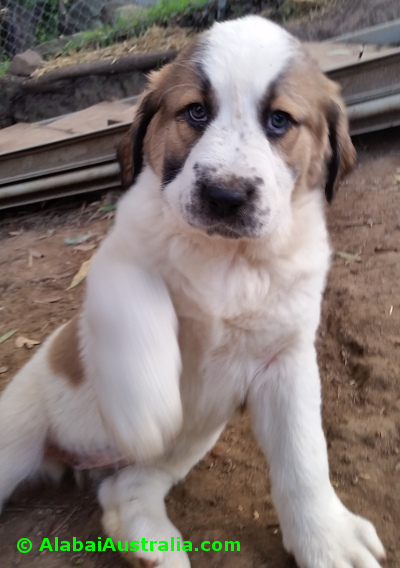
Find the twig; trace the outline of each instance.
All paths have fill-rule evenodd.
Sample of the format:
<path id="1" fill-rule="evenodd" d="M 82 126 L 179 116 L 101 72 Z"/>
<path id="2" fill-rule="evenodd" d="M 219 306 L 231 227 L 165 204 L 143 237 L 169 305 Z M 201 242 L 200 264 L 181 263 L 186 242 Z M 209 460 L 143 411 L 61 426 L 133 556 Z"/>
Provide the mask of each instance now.
<path id="1" fill-rule="evenodd" d="M 79 511 L 78 507 L 74 507 L 74 509 L 64 518 L 62 522 L 58 525 L 50 532 L 50 536 L 52 536 L 60 531 L 63 527 L 74 514 Z"/>

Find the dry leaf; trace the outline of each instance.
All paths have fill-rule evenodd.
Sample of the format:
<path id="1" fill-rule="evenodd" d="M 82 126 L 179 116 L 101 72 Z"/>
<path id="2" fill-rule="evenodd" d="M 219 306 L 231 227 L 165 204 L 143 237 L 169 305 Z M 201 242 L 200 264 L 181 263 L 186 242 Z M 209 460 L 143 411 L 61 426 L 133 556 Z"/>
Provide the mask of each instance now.
<path id="1" fill-rule="evenodd" d="M 0 369 L 0 374 L 3 374 L 7 372 L 8 371 L 8 367 L 6 366 L 1 366 Z"/>
<path id="2" fill-rule="evenodd" d="M 7 332 L 0 337 L 0 344 L 4 342 L 15 334 L 18 330 L 18 328 Z"/>
<path id="3" fill-rule="evenodd" d="M 73 250 L 85 252 L 88 252 L 95 249 L 97 245 L 93 244 L 83 244 L 74 247 Z"/>
<path id="4" fill-rule="evenodd" d="M 29 249 L 29 254 L 34 258 L 43 258 L 44 256 L 44 254 L 40 253 L 40 252 L 33 249 Z"/>
<path id="5" fill-rule="evenodd" d="M 351 262 L 353 261 L 357 262 L 361 262 L 361 258 L 358 253 L 351 253 L 344 251 L 339 251 L 336 253 L 338 257 L 339 257 L 347 262 Z"/>
<path id="6" fill-rule="evenodd" d="M 41 240 L 46 239 L 52 236 L 55 232 L 55 230 L 53 229 L 49 229 L 46 233 L 45 235 L 38 236 L 36 240 Z"/>
<path id="7" fill-rule="evenodd" d="M 28 349 L 30 349 L 36 345 L 40 345 L 40 341 L 38 341 L 27 338 L 23 336 L 18 336 L 15 341 L 15 344 L 16 348 L 20 348 L 25 347 Z"/>
<path id="8" fill-rule="evenodd" d="M 63 241 L 66 246 L 77 245 L 81 244 L 88 240 L 94 236 L 93 233 L 90 232 L 84 235 L 78 235 L 77 237 L 71 238 L 67 238 Z"/>
<path id="9" fill-rule="evenodd" d="M 39 299 L 35 300 L 34 301 L 33 303 L 37 304 L 41 304 L 54 303 L 60 301 L 62 298 L 62 296 L 50 296 L 48 297 L 43 299 Z"/>
<path id="10" fill-rule="evenodd" d="M 94 254 L 90 259 L 82 263 L 82 264 L 78 272 L 74 277 L 72 280 L 71 284 L 68 286 L 66 290 L 69 290 L 75 287 L 83 281 L 86 277 L 88 273 L 90 265 L 94 257 Z"/>
<path id="11" fill-rule="evenodd" d="M 369 474 L 365 473 L 361 473 L 357 476 L 361 479 L 364 480 L 370 480 L 371 478 L 371 476 Z"/>

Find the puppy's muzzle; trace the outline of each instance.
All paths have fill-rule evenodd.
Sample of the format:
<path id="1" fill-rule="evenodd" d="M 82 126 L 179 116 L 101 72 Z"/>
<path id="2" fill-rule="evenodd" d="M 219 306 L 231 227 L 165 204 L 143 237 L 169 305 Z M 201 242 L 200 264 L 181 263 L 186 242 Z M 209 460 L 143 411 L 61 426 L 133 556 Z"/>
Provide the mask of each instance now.
<path id="1" fill-rule="evenodd" d="M 201 198 L 208 204 L 211 213 L 216 217 L 221 219 L 225 219 L 234 215 L 246 204 L 247 195 L 240 191 L 233 189 L 229 189 L 219 186 L 221 185 L 206 184 L 202 183 L 200 190 Z"/>

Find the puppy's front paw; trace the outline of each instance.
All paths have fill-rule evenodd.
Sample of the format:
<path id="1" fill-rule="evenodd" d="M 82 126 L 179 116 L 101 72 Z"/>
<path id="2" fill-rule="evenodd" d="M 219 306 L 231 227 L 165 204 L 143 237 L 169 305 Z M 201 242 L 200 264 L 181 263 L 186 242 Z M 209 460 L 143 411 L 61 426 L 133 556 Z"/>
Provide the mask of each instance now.
<path id="1" fill-rule="evenodd" d="M 102 521 L 106 533 L 113 541 L 116 546 L 118 542 L 129 543 L 121 552 L 130 563 L 136 568 L 190 568 L 189 559 L 185 551 L 181 550 L 182 535 L 167 517 L 163 497 L 165 490 L 165 474 L 155 471 L 136 468 L 126 468 L 115 476 L 107 479 L 103 482 L 99 490 L 99 500 L 104 510 Z"/>
<path id="2" fill-rule="evenodd" d="M 385 551 L 373 525 L 365 519 L 353 514 L 339 502 L 326 517 L 321 510 L 318 515 L 322 521 L 313 526 L 312 533 L 306 525 L 301 528 L 291 543 L 284 539 L 285 547 L 294 555 L 299 568 L 379 568 L 381 561 L 385 559 Z"/>

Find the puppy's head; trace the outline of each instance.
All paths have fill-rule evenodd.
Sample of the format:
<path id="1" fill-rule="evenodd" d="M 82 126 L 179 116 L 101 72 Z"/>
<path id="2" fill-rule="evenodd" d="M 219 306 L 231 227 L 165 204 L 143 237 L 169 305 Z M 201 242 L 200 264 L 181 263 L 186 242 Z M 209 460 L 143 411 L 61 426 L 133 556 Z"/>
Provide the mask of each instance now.
<path id="1" fill-rule="evenodd" d="M 341 178 L 353 164 L 356 155 L 349 136 L 344 107 L 337 86 L 325 77 L 297 41 L 280 27 L 262 18 L 252 16 L 216 25 L 182 52 L 176 60 L 151 76 L 132 127 L 120 146 L 119 155 L 125 187 L 134 184 L 144 165 L 151 167 L 160 179 L 160 191 L 173 212 L 190 225 L 208 233 L 232 238 L 269 236 L 290 226 L 293 205 L 302 194 L 316 190 L 324 192 L 327 200 L 331 201 Z"/>

